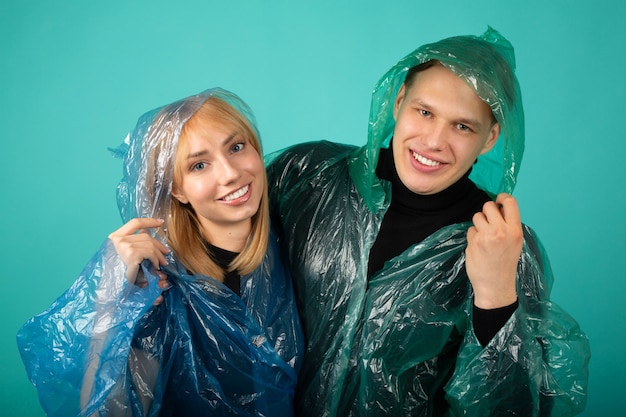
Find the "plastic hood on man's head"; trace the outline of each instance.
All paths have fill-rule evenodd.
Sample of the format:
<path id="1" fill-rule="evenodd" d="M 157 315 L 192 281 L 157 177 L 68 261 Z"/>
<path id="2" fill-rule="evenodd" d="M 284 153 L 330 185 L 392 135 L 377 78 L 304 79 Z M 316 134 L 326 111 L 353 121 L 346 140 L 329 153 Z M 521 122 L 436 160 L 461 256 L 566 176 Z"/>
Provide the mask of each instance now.
<path id="1" fill-rule="evenodd" d="M 115 155 L 124 159 L 123 176 L 117 188 L 117 200 L 122 220 L 126 222 L 135 217 L 163 218 L 166 222 L 163 229 L 167 229 L 167 223 L 170 209 L 174 162 L 179 138 L 184 125 L 209 98 L 214 96 L 225 101 L 247 118 L 251 125 L 256 131 L 256 123 L 250 108 L 235 94 L 219 88 L 214 88 L 153 110 L 140 117 L 134 130 L 129 133 L 124 142 L 116 149 L 111 150 Z M 166 236 L 160 236 L 164 241 Z"/>
<path id="2" fill-rule="evenodd" d="M 394 100 L 410 68 L 431 60 L 437 60 L 468 84 L 491 108 L 496 119 L 501 126 L 501 136 L 492 150 L 479 158 L 472 171 L 471 178 L 482 189 L 493 195 L 502 192 L 513 192 L 524 149 L 524 120 L 521 93 L 515 74 L 515 60 L 513 48 L 509 41 L 494 29 L 489 28 L 482 36 L 456 36 L 422 46 L 403 58 L 383 76 L 374 89 L 370 115 L 369 138 L 370 155 L 377 148 L 388 145 L 395 125 L 392 112 Z"/>

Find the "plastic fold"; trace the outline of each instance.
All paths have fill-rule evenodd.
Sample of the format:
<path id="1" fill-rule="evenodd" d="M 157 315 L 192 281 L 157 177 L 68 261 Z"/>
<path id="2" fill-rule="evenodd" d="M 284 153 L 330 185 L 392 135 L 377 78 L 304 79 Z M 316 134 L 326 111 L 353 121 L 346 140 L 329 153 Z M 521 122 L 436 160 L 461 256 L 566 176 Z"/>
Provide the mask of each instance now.
<path id="1" fill-rule="evenodd" d="M 498 145 L 474 164 L 471 177 L 478 186 L 492 195 L 513 191 L 524 147 L 523 113 L 519 87 L 514 75 L 513 47 L 491 27 L 483 36 L 458 37 L 423 46 L 407 56 L 382 77 L 373 92 L 368 143 L 361 148 L 329 142 L 313 142 L 294 146 L 267 157 L 272 217 L 280 225 L 284 249 L 287 253 L 307 341 L 305 361 L 300 374 L 295 406 L 297 416 L 377 416 L 400 415 L 425 416 L 567 416 L 579 413 L 585 408 L 590 353 L 588 340 L 575 321 L 549 299 L 553 276 L 546 254 L 533 230 L 524 225 L 524 244 L 517 275 L 519 308 L 485 348 L 479 344 L 472 327 L 473 292 L 465 270 L 466 223 L 446 226 L 390 261 L 367 281 L 368 256 L 390 201 L 391 183 L 377 179 L 375 172 L 380 147 L 387 147 L 393 133 L 392 103 L 410 67 L 435 58 L 469 84 L 491 108 L 503 131 Z"/>
<path id="2" fill-rule="evenodd" d="M 173 254 L 168 256 L 168 266 L 161 268 L 172 286 L 164 292 L 157 286 L 159 278 L 148 260 L 142 264 L 142 280 L 132 284 L 125 279 L 126 268 L 109 240 L 105 241 L 73 285 L 44 312 L 32 318 L 18 331 L 17 342 L 29 378 L 36 387 L 42 407 L 48 416 L 176 416 L 184 415 L 241 416 L 291 416 L 295 386 L 303 352 L 303 337 L 295 303 L 290 276 L 272 233 L 263 262 L 251 273 L 241 277 L 241 297 L 212 277 L 188 274 Z M 123 221 L 136 217 L 165 218 L 164 228 L 153 236 L 166 243 L 168 222 L 166 214 L 171 192 L 173 158 L 182 127 L 206 99 L 214 95 L 232 105 L 254 125 L 254 118 L 245 104 L 236 95 L 220 89 L 213 89 L 147 113 L 139 119 L 137 126 L 114 153 L 125 159 L 123 178 L 118 188 L 118 202 Z M 156 177 L 147 176 L 147 164 L 156 164 Z M 161 146 L 160 157 L 155 159 L 151 156 L 155 146 Z M 155 307 L 154 302 L 161 293 L 165 301 Z"/>

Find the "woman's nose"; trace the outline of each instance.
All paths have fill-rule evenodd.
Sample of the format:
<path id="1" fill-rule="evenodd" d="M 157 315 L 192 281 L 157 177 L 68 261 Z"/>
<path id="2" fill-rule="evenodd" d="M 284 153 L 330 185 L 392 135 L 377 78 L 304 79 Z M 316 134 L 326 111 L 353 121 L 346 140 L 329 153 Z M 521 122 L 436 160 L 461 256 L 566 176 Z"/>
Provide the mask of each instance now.
<path id="1" fill-rule="evenodd" d="M 218 181 L 223 184 L 227 184 L 238 179 L 240 175 L 239 171 L 236 166 L 231 163 L 227 158 L 221 158 L 219 164 Z"/>

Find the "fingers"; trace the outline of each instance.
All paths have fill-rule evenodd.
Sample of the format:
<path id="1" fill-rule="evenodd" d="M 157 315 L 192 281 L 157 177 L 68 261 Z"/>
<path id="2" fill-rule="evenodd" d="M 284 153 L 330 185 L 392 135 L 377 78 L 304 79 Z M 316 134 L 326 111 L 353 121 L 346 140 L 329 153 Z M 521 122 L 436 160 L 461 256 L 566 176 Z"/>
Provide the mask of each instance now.
<path id="1" fill-rule="evenodd" d="M 147 234 L 140 233 L 126 236 L 119 236 L 111 238 L 118 253 L 127 265 L 141 263 L 144 259 L 148 259 L 157 270 L 160 265 L 168 265 L 164 255 L 170 251 L 164 244 Z"/>
<path id="2" fill-rule="evenodd" d="M 508 224 L 516 225 L 521 223 L 519 208 L 516 199 L 509 194 L 502 193 L 497 196 L 496 201 L 490 201 L 484 204 L 482 211 L 475 214 L 472 219 L 475 227 L 479 229 L 488 225 L 493 225 L 503 221 Z"/>
<path id="3" fill-rule="evenodd" d="M 503 217 L 506 222 L 514 224 L 521 223 L 521 218 L 519 208 L 517 201 L 514 197 L 506 193 L 502 193 L 497 196 L 496 200 L 496 204 L 501 207 L 501 212 Z"/>
<path id="4" fill-rule="evenodd" d="M 159 280 L 157 284 L 159 288 L 163 289 L 164 290 L 169 289 L 170 285 L 169 281 L 167 279 L 167 275 L 161 271 L 157 271 L 157 275 L 159 276 Z"/>
<path id="5" fill-rule="evenodd" d="M 467 230 L 466 270 L 474 292 L 474 302 L 478 307 L 487 308 L 493 308 L 508 305 L 514 301 L 517 296 L 516 289 L 517 268 L 523 244 L 523 232 L 520 220 L 519 210 L 516 199 L 507 194 L 499 194 L 495 201 L 484 203 L 483 210 L 475 214 L 472 219 L 474 224 Z"/>
<path id="6" fill-rule="evenodd" d="M 167 279 L 167 275 L 161 271 L 156 270 L 157 275 L 159 276 L 158 287 L 164 291 L 168 289 L 169 289 L 170 285 Z M 161 294 L 155 301 L 153 305 L 156 306 L 161 305 L 164 300 L 163 296 Z"/>
<path id="7" fill-rule="evenodd" d="M 144 287 L 148 284 L 146 280 L 141 281 L 137 278 L 140 276 L 139 267 L 144 260 L 148 260 L 154 268 L 159 278 L 157 285 L 161 290 L 167 290 L 170 286 L 165 273 L 159 270 L 161 265 L 168 265 L 165 256 L 170 251 L 164 244 L 147 233 L 146 230 L 163 226 L 164 221 L 160 219 L 148 218 L 136 218 L 131 220 L 109 235 L 109 238 L 113 244 L 116 251 L 126 266 L 126 278 L 140 287 Z M 163 302 L 163 296 L 159 296 L 154 303 L 155 307 Z"/>
<path id="8" fill-rule="evenodd" d="M 164 300 L 163 296 L 161 295 L 159 295 L 156 299 L 153 304 L 153 306 L 157 306 L 161 304 Z"/>
<path id="9" fill-rule="evenodd" d="M 145 229 L 155 228 L 159 227 L 163 225 L 164 221 L 163 219 L 145 218 L 134 218 L 115 231 L 109 235 L 109 238 L 117 236 L 121 236 L 134 234 Z"/>
<path id="10" fill-rule="evenodd" d="M 136 218 L 131 220 L 114 232 L 109 235 L 117 253 L 121 257 L 127 268 L 127 278 L 134 282 L 141 262 L 146 258 L 157 271 L 161 265 L 168 265 L 165 256 L 170 251 L 164 244 L 147 233 L 142 233 L 148 229 L 159 227 L 163 225 L 163 220 L 150 218 Z"/>

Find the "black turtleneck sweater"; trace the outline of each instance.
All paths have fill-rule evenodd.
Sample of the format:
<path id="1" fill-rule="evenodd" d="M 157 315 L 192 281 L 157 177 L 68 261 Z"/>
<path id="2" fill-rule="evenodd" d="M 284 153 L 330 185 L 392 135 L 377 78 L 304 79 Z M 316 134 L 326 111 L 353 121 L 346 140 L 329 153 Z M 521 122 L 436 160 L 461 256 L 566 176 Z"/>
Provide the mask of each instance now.
<path id="1" fill-rule="evenodd" d="M 379 178 L 391 182 L 392 190 L 391 203 L 383 219 L 378 236 L 370 252 L 368 268 L 368 278 L 383 267 L 385 262 L 399 255 L 409 247 L 418 243 L 441 228 L 452 224 L 470 221 L 475 213 L 481 211 L 484 204 L 492 199 L 469 179 L 470 171 L 453 185 L 441 192 L 431 195 L 420 195 L 412 192 L 401 181 L 397 173 L 390 144 L 390 149 L 381 148 L 376 174 Z M 485 346 L 506 322 L 517 308 L 517 302 L 509 306 L 491 310 L 486 310 L 475 307 L 473 312 L 474 330 L 481 344 Z"/>
<path id="2" fill-rule="evenodd" d="M 206 242 L 207 251 L 212 260 L 217 263 L 217 265 L 221 267 L 225 274 L 223 282 L 224 284 L 239 296 L 240 296 L 240 275 L 235 271 L 228 271 L 228 267 L 238 254 L 238 253 L 229 251 L 218 247 Z"/>

